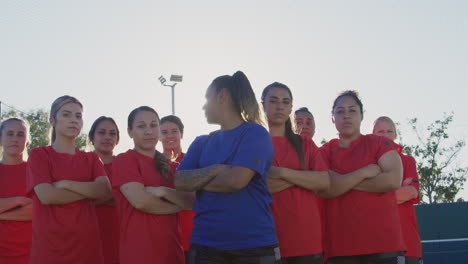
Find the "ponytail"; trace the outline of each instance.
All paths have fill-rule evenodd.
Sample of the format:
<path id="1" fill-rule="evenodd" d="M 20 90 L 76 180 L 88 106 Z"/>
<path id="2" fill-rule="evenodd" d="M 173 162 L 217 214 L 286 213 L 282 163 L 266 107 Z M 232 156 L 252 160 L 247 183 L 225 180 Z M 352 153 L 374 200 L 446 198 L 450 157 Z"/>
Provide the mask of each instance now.
<path id="1" fill-rule="evenodd" d="M 294 148 L 299 158 L 302 169 L 305 169 L 305 162 L 303 148 L 303 141 L 302 137 L 294 133 L 292 126 L 292 123 L 290 118 L 289 117 L 285 124 L 285 136 L 290 143 Z"/>
<path id="2" fill-rule="evenodd" d="M 155 154 L 153 158 L 154 162 L 156 168 L 166 180 L 169 180 L 169 177 L 171 172 L 171 168 L 168 162 L 168 158 L 163 154 L 160 152 L 156 150 Z"/>
<path id="3" fill-rule="evenodd" d="M 230 94 L 235 111 L 239 114 L 244 121 L 258 124 L 262 124 L 260 117 L 258 102 L 257 102 L 255 94 L 251 86 L 250 82 L 246 76 L 242 71 L 238 71 L 231 76 L 227 75 L 219 76 L 213 81 L 213 85 L 216 87 L 216 91 L 218 92 L 225 87 Z"/>

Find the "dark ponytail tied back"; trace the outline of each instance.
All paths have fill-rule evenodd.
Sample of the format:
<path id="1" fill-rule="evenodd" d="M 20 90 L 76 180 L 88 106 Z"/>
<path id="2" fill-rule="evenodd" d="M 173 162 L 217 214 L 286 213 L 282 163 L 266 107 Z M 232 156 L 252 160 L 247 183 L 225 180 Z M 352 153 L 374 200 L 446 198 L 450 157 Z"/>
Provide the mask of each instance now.
<path id="1" fill-rule="evenodd" d="M 237 113 L 241 116 L 244 121 L 253 123 L 262 124 L 260 117 L 259 107 L 256 98 L 255 94 L 247 77 L 242 71 L 236 71 L 232 76 L 226 75 L 220 76 L 216 78 L 213 82 L 217 92 L 224 88 L 227 89 L 231 97 L 233 105 Z"/>

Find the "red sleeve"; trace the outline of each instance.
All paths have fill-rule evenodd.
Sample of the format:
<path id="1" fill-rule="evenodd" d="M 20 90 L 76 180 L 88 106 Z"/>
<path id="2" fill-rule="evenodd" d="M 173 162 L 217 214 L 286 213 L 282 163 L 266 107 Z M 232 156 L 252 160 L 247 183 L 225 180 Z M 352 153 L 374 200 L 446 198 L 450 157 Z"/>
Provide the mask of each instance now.
<path id="1" fill-rule="evenodd" d="M 27 164 L 27 173 L 26 182 L 27 190 L 26 188 L 27 193 L 31 193 L 36 185 L 43 183 L 49 183 L 49 184 L 53 183 L 50 172 L 49 163 L 49 157 L 45 147 L 40 147 L 34 149 L 30 152 Z"/>
<path id="2" fill-rule="evenodd" d="M 327 157 L 328 157 L 329 144 L 324 144 L 323 146 L 317 149 L 316 150 L 314 156 L 313 170 L 318 171 L 326 171 L 330 170 L 330 165 Z"/>
<path id="3" fill-rule="evenodd" d="M 375 142 L 369 142 L 372 144 L 377 148 L 376 155 L 376 160 L 378 160 L 386 153 L 392 150 L 398 151 L 399 146 L 391 140 L 385 137 L 381 136 L 370 135 L 372 139 Z"/>
<path id="4" fill-rule="evenodd" d="M 419 199 L 420 185 L 415 159 L 411 156 L 406 155 L 402 156 L 402 157 L 404 173 L 403 176 L 402 186 L 407 186 L 409 185 L 415 187 L 418 192 L 418 196 L 415 198 L 407 202 L 410 202 L 414 204 L 415 204 L 419 203 Z"/>
<path id="5" fill-rule="evenodd" d="M 118 188 L 122 185 L 129 182 L 138 182 L 144 184 L 142 177 L 140 173 L 137 158 L 133 156 L 129 153 L 124 153 L 117 156 L 113 162 L 112 169 L 113 173 L 112 178 L 112 188 Z"/>
<path id="6" fill-rule="evenodd" d="M 93 179 L 95 179 L 100 176 L 108 176 L 105 169 L 104 165 L 98 156 L 95 152 L 89 152 L 90 158 L 92 162 L 93 174 Z"/>
<path id="7" fill-rule="evenodd" d="M 309 157 L 309 162 L 310 168 L 308 169 L 315 171 L 328 171 L 328 166 L 325 162 L 316 144 L 311 140 L 309 139 L 306 141 L 308 145 L 306 149 L 310 152 Z"/>

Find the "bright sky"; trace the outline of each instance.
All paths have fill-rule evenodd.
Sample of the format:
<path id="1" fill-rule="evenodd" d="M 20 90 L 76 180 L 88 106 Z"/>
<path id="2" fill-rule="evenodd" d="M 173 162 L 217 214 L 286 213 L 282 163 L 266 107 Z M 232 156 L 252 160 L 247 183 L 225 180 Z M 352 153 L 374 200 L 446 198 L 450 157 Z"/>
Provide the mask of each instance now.
<path id="1" fill-rule="evenodd" d="M 217 129 L 206 124 L 202 108 L 206 88 L 215 77 L 241 70 L 248 76 L 258 97 L 265 86 L 274 81 L 284 82 L 293 90 L 294 107 L 307 106 L 315 114 L 317 126 L 316 141 L 336 137 L 336 131 L 330 119 L 331 106 L 337 94 L 346 89 L 355 89 L 361 93 L 365 110 L 362 132 L 368 133 L 374 119 L 381 115 L 388 115 L 401 124 L 400 128 L 405 143 L 413 143 L 415 138 L 407 123 L 408 118 L 419 117 L 422 126 L 442 117 L 444 112 L 455 111 L 455 118 L 449 134 L 455 139 L 468 139 L 468 105 L 466 101 L 468 94 L 468 1 L 430 1 L 426 0 L 406 1 L 275 1 L 215 1 L 109 1 L 26 1 L 6 0 L 0 2 L 0 101 L 27 112 L 33 108 L 49 109 L 53 99 L 65 94 L 73 95 L 82 101 L 85 107 L 85 132 L 97 117 L 104 115 L 115 117 L 122 131 L 122 140 L 116 152 L 131 148 L 132 144 L 125 132 L 127 115 L 134 108 L 141 105 L 153 106 L 162 117 L 171 113 L 171 88 L 161 86 L 157 78 L 163 74 L 168 80 L 171 73 L 184 75 L 184 81 L 176 86 L 176 113 L 185 123 L 186 131 L 183 143 L 185 150 L 196 136 Z M 468 147 L 463 150 L 459 165 L 468 166 Z M 468 201 L 468 189 L 461 194 Z"/>

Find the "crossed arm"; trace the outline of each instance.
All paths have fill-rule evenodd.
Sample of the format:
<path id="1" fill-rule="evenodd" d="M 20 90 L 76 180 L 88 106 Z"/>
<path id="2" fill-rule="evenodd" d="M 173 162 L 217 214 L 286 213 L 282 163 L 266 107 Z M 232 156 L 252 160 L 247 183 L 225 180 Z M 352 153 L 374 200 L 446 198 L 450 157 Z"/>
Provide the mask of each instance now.
<path id="1" fill-rule="evenodd" d="M 378 165 L 374 164 L 371 164 L 347 174 L 341 174 L 331 171 L 330 174 L 330 188 L 325 191 L 319 192 L 319 195 L 325 198 L 333 198 L 341 195 L 351 190 L 355 190 L 367 192 L 385 192 L 397 190 L 401 186 L 402 168 L 401 159 L 396 151 L 392 150 L 381 156 L 378 161 Z"/>
<path id="2" fill-rule="evenodd" d="M 393 150 L 386 153 L 379 158 L 378 164 L 381 169 L 380 173 L 374 177 L 366 179 L 359 183 L 357 186 L 353 187 L 354 190 L 369 192 L 385 192 L 394 191 L 400 188 L 403 174 L 403 168 L 400 156 L 395 150 Z"/>
<path id="3" fill-rule="evenodd" d="M 305 189 L 316 191 L 320 191 L 328 189 L 330 184 L 330 180 L 328 171 L 321 171 L 299 170 L 295 170 L 287 168 L 279 167 L 272 167 L 269 171 L 267 182 L 269 189 L 271 193 L 275 193 L 296 185 Z"/>
<path id="4" fill-rule="evenodd" d="M 170 188 L 162 186 L 156 187 L 149 186 L 145 187 L 142 183 L 136 182 L 129 182 L 124 184 L 120 188 L 121 192 L 133 207 L 146 213 L 158 215 L 172 214 L 184 210 L 191 209 L 193 202 L 193 193 L 180 192 Z"/>
<path id="5" fill-rule="evenodd" d="M 204 168 L 189 170 L 177 170 L 175 177 L 175 185 L 177 190 L 186 191 L 192 191 L 203 190 L 211 192 L 235 192 L 245 187 L 251 180 L 255 176 L 256 172 L 252 169 L 240 166 L 231 166 L 223 164 L 216 164 Z"/>
<path id="6" fill-rule="evenodd" d="M 30 221 L 32 217 L 32 201 L 30 198 L 19 196 L 16 197 L 0 198 L 0 220 L 28 221 Z"/>
<path id="7" fill-rule="evenodd" d="M 82 182 L 66 180 L 57 181 L 51 184 L 47 183 L 42 183 L 35 186 L 34 190 L 42 204 L 51 205 L 57 205 L 66 204 L 84 199 L 101 200 L 109 200 L 112 196 L 110 184 L 107 176 L 99 176 L 94 181 L 88 182 Z"/>
<path id="8" fill-rule="evenodd" d="M 416 187 L 409 185 L 413 182 L 413 178 L 408 178 L 403 181 L 402 186 L 402 187 L 395 192 L 397 201 L 397 204 L 401 204 L 418 197 L 419 193 Z"/>

